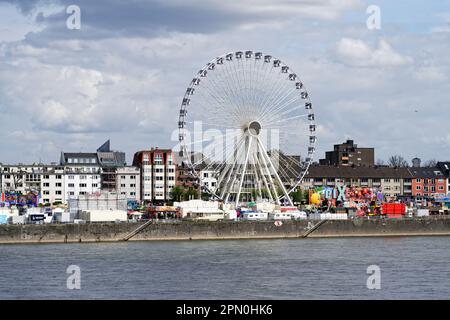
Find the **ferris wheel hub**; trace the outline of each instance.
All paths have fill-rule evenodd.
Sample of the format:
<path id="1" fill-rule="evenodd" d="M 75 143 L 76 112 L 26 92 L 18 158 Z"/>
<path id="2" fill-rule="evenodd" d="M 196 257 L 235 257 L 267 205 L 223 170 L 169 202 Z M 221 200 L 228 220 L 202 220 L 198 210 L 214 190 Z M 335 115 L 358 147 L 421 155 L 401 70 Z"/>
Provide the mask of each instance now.
<path id="1" fill-rule="evenodd" d="M 244 131 L 248 132 L 251 135 L 255 137 L 256 137 L 260 134 L 262 126 L 261 125 L 259 121 L 258 121 L 255 120 L 250 122 L 245 126 Z"/>

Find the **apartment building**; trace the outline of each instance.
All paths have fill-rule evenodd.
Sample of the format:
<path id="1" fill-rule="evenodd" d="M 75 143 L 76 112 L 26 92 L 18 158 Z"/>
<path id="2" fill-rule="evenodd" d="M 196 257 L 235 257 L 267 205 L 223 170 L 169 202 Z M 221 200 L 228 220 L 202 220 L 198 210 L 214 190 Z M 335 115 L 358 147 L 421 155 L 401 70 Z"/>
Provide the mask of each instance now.
<path id="1" fill-rule="evenodd" d="M 325 155 L 325 159 L 320 159 L 320 165 L 326 165 L 349 166 L 374 166 L 374 161 L 375 153 L 374 148 L 365 148 L 359 147 L 355 144 L 353 140 L 347 140 L 345 143 L 339 144 L 334 145 L 333 151 L 328 151 Z"/>
<path id="2" fill-rule="evenodd" d="M 408 168 L 371 167 L 357 166 L 353 167 L 343 166 L 339 167 L 335 166 L 325 166 L 317 165 L 310 167 L 301 186 L 307 189 L 319 187 L 334 187 L 340 185 L 355 186 L 365 188 L 373 188 L 382 192 L 388 200 L 394 200 L 401 196 L 412 197 L 412 175 Z"/>
<path id="3" fill-rule="evenodd" d="M 412 184 L 412 188 L 413 196 L 418 197 L 424 196 L 427 197 L 439 197 L 447 195 L 448 191 L 448 179 L 442 171 L 437 167 L 414 167 L 410 169 L 413 176 Z"/>
<path id="4" fill-rule="evenodd" d="M 118 168 L 116 172 L 117 174 L 117 181 L 116 190 L 119 195 L 126 197 L 127 200 L 133 200 L 140 201 L 140 189 L 141 184 L 140 171 L 139 167 L 129 166 L 125 166 L 127 167 Z"/>
<path id="5" fill-rule="evenodd" d="M 153 148 L 150 150 L 146 150 L 135 153 L 132 164 L 140 169 L 140 199 L 145 202 L 164 203 L 170 200 L 170 194 L 176 183 L 176 167 L 172 150 L 168 149 L 163 149 Z"/>
<path id="6" fill-rule="evenodd" d="M 66 201 L 64 179 L 64 167 L 56 165 L 33 164 L 29 165 L 20 164 L 18 165 L 2 165 L 0 169 L 0 191 L 3 193 L 12 193 L 17 192 L 23 194 L 27 194 L 31 192 L 40 195 L 39 202 L 45 204 L 59 202 L 63 203 Z"/>
<path id="7" fill-rule="evenodd" d="M 437 164 L 437 168 L 443 173 L 444 177 L 446 180 L 446 194 L 449 195 L 450 195 L 450 162 L 438 162 Z"/>
<path id="8" fill-rule="evenodd" d="M 65 187 L 66 199 L 71 199 L 76 198 L 80 195 L 84 195 L 101 191 L 101 167 L 96 153 L 67 153 L 63 152 L 61 155 L 60 165 L 64 167 L 65 177 L 64 183 Z"/>

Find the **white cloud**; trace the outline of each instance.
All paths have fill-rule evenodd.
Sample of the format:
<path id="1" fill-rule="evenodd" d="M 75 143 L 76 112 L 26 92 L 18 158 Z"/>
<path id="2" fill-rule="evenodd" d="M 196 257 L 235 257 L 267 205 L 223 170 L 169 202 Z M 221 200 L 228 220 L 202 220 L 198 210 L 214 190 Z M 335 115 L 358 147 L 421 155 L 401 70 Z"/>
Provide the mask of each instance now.
<path id="1" fill-rule="evenodd" d="M 382 39 L 379 40 L 378 47 L 374 48 L 371 47 L 362 40 L 349 38 L 342 38 L 337 44 L 335 50 L 337 60 L 350 66 L 363 67 L 373 67 L 396 66 L 400 66 L 412 63 L 413 61 L 411 57 L 403 56 L 395 51 L 392 47 L 386 40 Z"/>

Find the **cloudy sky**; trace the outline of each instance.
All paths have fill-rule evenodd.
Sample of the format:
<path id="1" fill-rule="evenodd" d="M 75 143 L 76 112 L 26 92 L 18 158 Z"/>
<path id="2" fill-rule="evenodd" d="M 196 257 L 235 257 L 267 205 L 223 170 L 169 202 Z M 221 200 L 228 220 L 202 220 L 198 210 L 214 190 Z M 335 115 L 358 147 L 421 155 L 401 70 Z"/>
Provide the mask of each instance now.
<path id="1" fill-rule="evenodd" d="M 316 109 L 318 128 L 318 158 L 333 145 L 351 137 L 361 146 L 376 147 L 376 158 L 386 159 L 390 155 L 400 153 L 408 159 L 417 156 L 425 159 L 450 159 L 450 1 L 388 0 L 244 0 L 236 1 L 164 0 L 102 1 L 80 0 L 0 0 L 0 163 L 25 163 L 58 161 L 61 151 L 91 151 L 110 138 L 114 149 L 126 151 L 129 162 L 135 151 L 157 146 L 170 148 L 174 146 L 171 136 L 177 124 L 180 101 L 192 77 L 204 64 L 218 55 L 239 49 L 260 50 L 281 58 L 300 76 L 306 85 Z M 66 27 L 67 7 L 74 4 L 81 8 L 81 30 L 70 30 Z M 369 14 L 365 12 L 369 5 L 377 5 L 381 11 L 381 29 L 369 29 L 366 24 Z"/>

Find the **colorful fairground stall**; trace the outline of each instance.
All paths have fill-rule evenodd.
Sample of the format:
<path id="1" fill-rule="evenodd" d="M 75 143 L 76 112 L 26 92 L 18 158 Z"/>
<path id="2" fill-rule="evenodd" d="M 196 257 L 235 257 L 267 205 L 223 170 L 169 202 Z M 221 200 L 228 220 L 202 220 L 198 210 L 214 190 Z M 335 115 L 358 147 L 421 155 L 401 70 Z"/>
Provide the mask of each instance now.
<path id="1" fill-rule="evenodd" d="M 310 190 L 310 204 L 314 206 L 321 212 L 342 213 L 347 213 L 349 217 L 356 216 L 376 216 L 382 214 L 382 206 L 385 201 L 385 198 L 383 194 L 379 189 L 373 188 L 339 186 L 337 187 L 322 187 Z"/>

